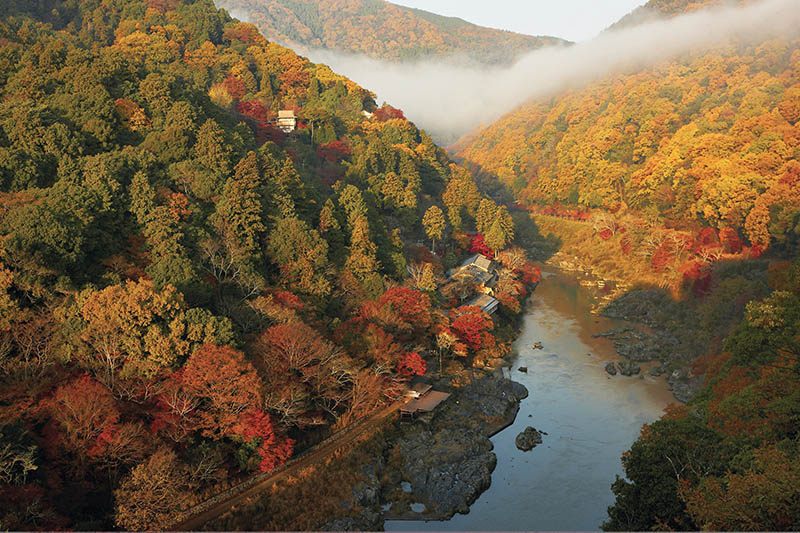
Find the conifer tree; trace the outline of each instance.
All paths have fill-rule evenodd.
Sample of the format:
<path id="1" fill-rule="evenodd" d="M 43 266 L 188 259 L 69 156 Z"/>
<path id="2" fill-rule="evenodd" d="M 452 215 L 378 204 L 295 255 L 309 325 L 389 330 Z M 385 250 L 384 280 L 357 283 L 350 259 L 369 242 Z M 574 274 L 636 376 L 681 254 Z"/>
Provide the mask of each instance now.
<path id="1" fill-rule="evenodd" d="M 380 264 L 376 256 L 376 246 L 371 239 L 369 225 L 366 216 L 361 216 L 355 221 L 353 230 L 351 236 L 350 254 L 347 260 L 345 267 L 352 272 L 355 277 L 363 281 L 378 272 L 380 268 Z"/>
<path id="2" fill-rule="evenodd" d="M 423 224 L 427 236 L 431 239 L 432 243 L 431 251 L 435 251 L 435 243 L 437 239 L 442 239 L 445 228 L 445 220 L 443 212 L 438 206 L 434 205 L 427 210 L 423 218 Z"/>
<path id="3" fill-rule="evenodd" d="M 251 152 L 237 164 L 234 177 L 228 180 L 213 219 L 214 225 L 233 259 L 240 261 L 250 261 L 258 256 L 261 238 L 266 229 L 263 219 L 263 183 L 260 163 L 255 152 Z"/>
<path id="4" fill-rule="evenodd" d="M 325 275 L 325 271 L 328 264 L 328 243 L 313 229 L 305 222 L 296 218 L 286 218 L 279 221 L 269 237 L 268 252 L 273 261 L 281 268 L 283 284 L 290 288 L 294 287 L 302 292 L 319 296 L 326 296 L 330 291 L 330 284 Z"/>
<path id="5" fill-rule="evenodd" d="M 427 262 L 423 268 L 422 275 L 418 287 L 422 290 L 432 292 L 436 290 L 438 286 L 436 280 L 433 265 Z"/>
<path id="6" fill-rule="evenodd" d="M 497 212 L 497 206 L 492 200 L 485 198 L 481 200 L 476 216 L 476 228 L 479 233 L 485 234 L 491 227 L 495 219 Z"/>

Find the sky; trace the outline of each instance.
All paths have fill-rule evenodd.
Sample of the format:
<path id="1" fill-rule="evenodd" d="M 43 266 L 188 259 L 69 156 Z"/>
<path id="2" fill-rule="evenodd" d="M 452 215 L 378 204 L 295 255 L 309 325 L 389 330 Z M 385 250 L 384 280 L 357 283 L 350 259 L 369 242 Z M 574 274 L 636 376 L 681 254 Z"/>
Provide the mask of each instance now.
<path id="1" fill-rule="evenodd" d="M 584 41 L 590 39 L 631 11 L 646 2 L 646 0 L 389 0 L 393 3 L 421 9 L 441 15 L 458 17 L 478 25 L 508 30 L 531 35 L 548 35 L 562 38 L 572 41 Z"/>

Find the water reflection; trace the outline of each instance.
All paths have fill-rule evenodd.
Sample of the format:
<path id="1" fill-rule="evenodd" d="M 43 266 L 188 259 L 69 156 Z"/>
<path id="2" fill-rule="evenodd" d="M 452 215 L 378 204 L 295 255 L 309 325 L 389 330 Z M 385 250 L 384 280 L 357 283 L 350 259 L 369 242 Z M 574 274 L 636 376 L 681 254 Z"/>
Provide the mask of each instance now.
<path id="1" fill-rule="evenodd" d="M 530 303 L 522 334 L 515 345 L 519 355 L 512 370 L 512 378 L 527 386 L 531 394 L 522 404 L 515 424 L 493 438 L 498 461 L 491 486 L 472 507 L 469 515 L 457 515 L 448 522 L 386 521 L 386 531 L 416 530 L 596 530 L 606 517 L 606 509 L 614 500 L 609 486 L 621 471 L 620 456 L 638 436 L 642 424 L 656 419 L 673 399 L 662 379 L 609 377 L 603 369 L 606 362 L 617 359 L 612 342 L 591 335 L 627 325 L 624 321 L 611 320 L 591 315 L 592 294 L 569 275 L 549 270 Z M 514 446 L 515 436 L 529 425 L 548 433 L 541 445 L 526 454 Z M 542 350 L 532 348 L 537 341 L 543 344 Z M 516 371 L 520 367 L 528 367 L 527 374 Z"/>

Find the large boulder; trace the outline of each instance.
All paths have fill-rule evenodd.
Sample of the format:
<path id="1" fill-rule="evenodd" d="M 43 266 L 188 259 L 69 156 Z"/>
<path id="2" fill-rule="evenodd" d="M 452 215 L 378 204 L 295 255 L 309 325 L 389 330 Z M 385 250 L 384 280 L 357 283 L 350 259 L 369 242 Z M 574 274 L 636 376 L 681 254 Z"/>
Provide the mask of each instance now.
<path id="1" fill-rule="evenodd" d="M 543 442 L 542 437 L 542 433 L 538 431 L 534 428 L 529 426 L 516 437 L 515 443 L 518 449 L 525 451 L 529 451 Z"/>
<path id="2" fill-rule="evenodd" d="M 617 375 L 617 370 L 615 364 L 612 362 L 608 362 L 605 367 L 605 371 L 609 374 L 613 376 Z"/>
<path id="3" fill-rule="evenodd" d="M 514 396 L 519 400 L 524 399 L 528 397 L 529 393 L 527 389 L 523 384 L 517 382 L 511 381 L 511 391 Z"/>
<path id="4" fill-rule="evenodd" d="M 638 363 L 628 360 L 630 361 L 624 361 L 619 363 L 620 373 L 624 376 L 629 376 L 638 375 L 641 371 L 640 365 Z"/>
<path id="5" fill-rule="evenodd" d="M 496 465 L 497 459 L 492 450 L 492 443 L 480 433 L 466 429 L 441 429 L 437 431 L 419 431 L 405 436 L 395 447 L 398 456 L 402 458 L 402 469 L 404 476 L 410 480 L 415 501 L 425 503 L 426 509 L 441 515 L 449 517 L 456 513 L 468 513 L 470 504 L 491 485 L 491 474 Z"/>

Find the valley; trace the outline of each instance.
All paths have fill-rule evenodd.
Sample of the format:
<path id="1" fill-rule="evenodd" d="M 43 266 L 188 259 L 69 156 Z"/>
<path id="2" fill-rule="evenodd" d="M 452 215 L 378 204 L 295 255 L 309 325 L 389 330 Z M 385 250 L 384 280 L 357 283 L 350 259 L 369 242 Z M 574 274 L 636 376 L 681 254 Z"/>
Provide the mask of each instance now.
<path id="1" fill-rule="evenodd" d="M 800 7 L 797 0 L 729 1 L 651 0 L 582 43 L 515 33 L 376 0 L 58 0 L 47 2 L 8 1 L 0 4 L 0 529 L 13 530 L 656 530 L 800 530 Z M 519 20 L 567 8 L 523 4 L 505 14 Z"/>
<path id="2" fill-rule="evenodd" d="M 666 406 L 674 401 L 663 380 L 648 376 L 646 366 L 639 377 L 610 376 L 603 370 L 607 362 L 620 360 L 611 342 L 593 335 L 624 327 L 630 323 L 598 317 L 590 312 L 595 297 L 570 274 L 544 269 L 542 283 L 530 300 L 511 367 L 511 377 L 530 390 L 530 396 L 522 401 L 515 423 L 491 439 L 498 463 L 492 475 L 492 486 L 471 506 L 468 514 L 456 516 L 448 522 L 386 522 L 386 530 L 554 530 L 594 530 L 605 519 L 607 506 L 614 502 L 608 490 L 608 480 L 622 474 L 619 456 L 638 437 L 641 426 L 658 418 Z M 543 443 L 529 452 L 522 452 L 515 446 L 514 439 L 528 425 L 544 432 Z M 543 343 L 542 351 L 532 347 L 537 341 Z"/>

